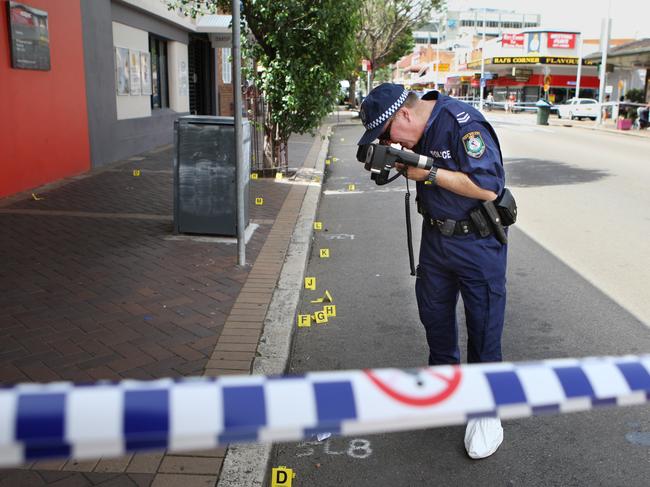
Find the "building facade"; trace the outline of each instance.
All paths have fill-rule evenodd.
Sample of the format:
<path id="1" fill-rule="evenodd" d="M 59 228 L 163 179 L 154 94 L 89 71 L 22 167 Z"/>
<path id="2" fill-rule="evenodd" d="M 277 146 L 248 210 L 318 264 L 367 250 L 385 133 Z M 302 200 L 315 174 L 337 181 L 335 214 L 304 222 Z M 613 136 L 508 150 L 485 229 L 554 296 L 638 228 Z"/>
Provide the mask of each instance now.
<path id="1" fill-rule="evenodd" d="M 84 59 L 81 4 L 77 1 L 30 0 L 27 8 L 14 4 L 10 10 L 8 3 L 3 1 L 0 7 L 0 103 L 3 115 L 0 119 L 0 197 L 31 188 L 90 169 L 90 155 Z M 13 35 L 12 26 L 20 26 L 24 38 Z M 32 51 L 18 55 L 14 52 L 17 46 Z"/>
<path id="2" fill-rule="evenodd" d="M 164 0 L 2 0 L 0 11 L 0 92 L 4 114 L 1 133 L 0 198 L 172 143 L 174 120 L 185 114 L 232 115 L 232 86 L 230 76 L 229 48 L 215 48 L 209 34 L 199 31 L 194 21 L 168 10 Z"/>

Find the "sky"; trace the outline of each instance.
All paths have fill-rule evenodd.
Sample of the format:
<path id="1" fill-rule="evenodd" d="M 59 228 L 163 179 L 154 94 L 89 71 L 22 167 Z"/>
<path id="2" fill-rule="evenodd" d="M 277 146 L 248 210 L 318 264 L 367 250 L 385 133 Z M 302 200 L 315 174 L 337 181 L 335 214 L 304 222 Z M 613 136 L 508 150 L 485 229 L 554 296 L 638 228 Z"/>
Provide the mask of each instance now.
<path id="1" fill-rule="evenodd" d="M 512 10 L 522 13 L 541 13 L 541 27 L 552 29 L 568 29 L 583 32 L 585 38 L 600 38 L 601 19 L 606 17 L 609 9 L 612 21 L 612 38 L 650 38 L 650 1 L 645 0 L 489 0 L 448 0 L 449 9 L 489 8 L 495 9 Z"/>

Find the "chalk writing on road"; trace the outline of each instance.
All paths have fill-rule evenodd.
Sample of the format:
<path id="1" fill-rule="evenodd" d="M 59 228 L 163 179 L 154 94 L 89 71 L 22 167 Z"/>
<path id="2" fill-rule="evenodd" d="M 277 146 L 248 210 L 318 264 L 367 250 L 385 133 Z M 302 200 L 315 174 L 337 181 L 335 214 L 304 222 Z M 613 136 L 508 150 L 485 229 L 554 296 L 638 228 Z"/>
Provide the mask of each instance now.
<path id="1" fill-rule="evenodd" d="M 354 439 L 350 440 L 346 450 L 344 445 L 342 450 L 338 450 L 331 444 L 332 440 L 329 439 L 323 442 L 316 441 L 302 442 L 296 446 L 301 450 L 296 455 L 296 457 L 306 457 L 314 455 L 319 447 L 323 449 L 323 453 L 333 456 L 342 455 L 346 455 L 352 458 L 359 459 L 365 459 L 372 455 L 372 450 L 370 442 L 364 439 Z"/>

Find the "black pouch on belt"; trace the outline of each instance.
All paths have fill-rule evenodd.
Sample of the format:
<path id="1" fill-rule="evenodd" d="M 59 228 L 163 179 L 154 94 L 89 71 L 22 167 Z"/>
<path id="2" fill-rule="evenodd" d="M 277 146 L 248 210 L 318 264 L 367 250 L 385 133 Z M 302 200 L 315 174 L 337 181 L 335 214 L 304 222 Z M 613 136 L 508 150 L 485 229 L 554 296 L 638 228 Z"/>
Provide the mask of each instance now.
<path id="1" fill-rule="evenodd" d="M 480 206 L 470 212 L 469 216 L 481 238 L 484 238 L 488 236 L 492 233 L 490 225 L 483 213 L 483 212 Z"/>
<path id="2" fill-rule="evenodd" d="M 501 222 L 503 226 L 509 226 L 515 223 L 517 218 L 517 206 L 514 197 L 508 188 L 504 188 L 502 192 L 494 203 L 501 218 Z"/>
<path id="3" fill-rule="evenodd" d="M 503 244 L 507 244 L 507 235 L 503 226 L 501 222 L 501 219 L 496 207 L 492 201 L 485 201 L 481 203 L 481 204 L 486 214 L 496 238 Z"/>

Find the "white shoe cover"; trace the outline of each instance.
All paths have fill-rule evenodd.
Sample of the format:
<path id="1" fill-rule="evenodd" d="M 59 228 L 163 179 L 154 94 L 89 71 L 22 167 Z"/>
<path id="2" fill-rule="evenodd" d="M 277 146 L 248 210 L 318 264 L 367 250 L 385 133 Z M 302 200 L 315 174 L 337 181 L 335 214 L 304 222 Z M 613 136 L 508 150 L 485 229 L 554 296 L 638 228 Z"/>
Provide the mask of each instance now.
<path id="1" fill-rule="evenodd" d="M 475 459 L 480 459 L 485 458 L 493 454 L 501 444 L 503 440 L 503 429 L 499 418 L 486 417 L 468 420 L 464 441 L 466 450 L 470 458 Z"/>

